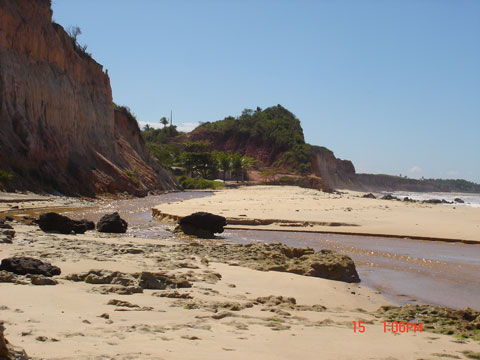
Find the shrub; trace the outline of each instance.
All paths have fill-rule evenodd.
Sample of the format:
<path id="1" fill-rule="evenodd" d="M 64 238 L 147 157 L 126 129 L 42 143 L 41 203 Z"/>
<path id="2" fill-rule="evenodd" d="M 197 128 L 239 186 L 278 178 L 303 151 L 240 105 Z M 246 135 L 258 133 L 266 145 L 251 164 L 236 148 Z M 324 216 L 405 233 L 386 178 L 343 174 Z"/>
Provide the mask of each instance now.
<path id="1" fill-rule="evenodd" d="M 139 178 L 139 172 L 138 174 L 137 170 L 126 170 L 125 173 L 130 180 L 138 187 L 141 185 L 141 182 Z"/>
<path id="2" fill-rule="evenodd" d="M 14 175 L 13 174 L 9 172 L 4 170 L 0 170 L 0 182 L 5 183 L 7 183 L 11 181 L 14 177 Z"/>
<path id="3" fill-rule="evenodd" d="M 181 177 L 177 177 L 179 182 L 185 190 L 186 189 L 191 189 L 189 190 L 198 189 L 213 189 L 222 188 L 226 185 L 223 183 L 216 181 L 203 179 L 193 178 L 185 176 L 179 176 Z"/>

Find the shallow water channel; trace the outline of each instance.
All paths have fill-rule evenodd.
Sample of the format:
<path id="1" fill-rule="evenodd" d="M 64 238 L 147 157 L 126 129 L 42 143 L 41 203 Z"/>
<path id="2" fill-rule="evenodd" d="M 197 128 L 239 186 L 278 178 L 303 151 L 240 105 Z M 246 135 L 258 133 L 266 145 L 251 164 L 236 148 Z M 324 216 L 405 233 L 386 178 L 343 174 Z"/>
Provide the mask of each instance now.
<path id="1" fill-rule="evenodd" d="M 237 243 L 260 242 L 280 242 L 290 246 L 307 246 L 317 249 L 330 249 L 349 255 L 354 260 L 363 284 L 381 293 L 398 304 L 413 303 L 428 303 L 456 308 L 469 307 L 480 309 L 480 245 L 475 245 L 406 239 L 293 232 L 246 230 L 226 230 L 220 238 Z M 151 214 L 151 207 L 165 203 L 207 196 L 210 192 L 181 192 L 136 199 L 110 201 L 88 208 L 64 211 L 65 214 L 77 218 L 83 217 L 96 221 L 105 213 L 117 211 L 129 222 L 128 236 L 151 238 L 176 239 L 171 232 L 172 227 L 153 220 Z"/>

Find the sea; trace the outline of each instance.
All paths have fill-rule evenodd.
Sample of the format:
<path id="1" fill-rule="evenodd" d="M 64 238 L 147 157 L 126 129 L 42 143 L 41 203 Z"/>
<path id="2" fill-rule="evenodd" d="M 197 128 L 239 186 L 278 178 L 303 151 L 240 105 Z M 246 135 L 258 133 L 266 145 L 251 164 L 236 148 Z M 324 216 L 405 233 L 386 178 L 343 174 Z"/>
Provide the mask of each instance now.
<path id="1" fill-rule="evenodd" d="M 476 208 L 480 208 L 480 194 L 464 193 L 455 193 L 449 192 L 445 193 L 439 192 L 409 192 L 400 191 L 396 192 L 387 192 L 401 199 L 407 197 L 411 199 L 420 201 L 432 199 L 437 199 L 441 200 L 443 199 L 449 202 L 453 202 L 453 204 L 441 204 L 447 206 L 463 206 Z M 462 199 L 465 203 L 454 203 L 456 198 Z M 387 194 L 385 191 L 382 195 Z"/>

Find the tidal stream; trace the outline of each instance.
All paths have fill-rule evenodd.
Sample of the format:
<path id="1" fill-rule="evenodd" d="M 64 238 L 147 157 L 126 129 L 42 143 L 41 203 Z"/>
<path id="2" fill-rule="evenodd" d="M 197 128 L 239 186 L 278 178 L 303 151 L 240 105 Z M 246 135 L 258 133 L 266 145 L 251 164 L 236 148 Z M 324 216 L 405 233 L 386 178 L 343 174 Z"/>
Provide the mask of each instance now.
<path id="1" fill-rule="evenodd" d="M 218 238 L 237 243 L 260 242 L 280 242 L 290 246 L 308 246 L 316 249 L 330 249 L 346 254 L 354 260 L 363 284 L 381 293 L 395 303 L 432 304 L 457 308 L 470 307 L 480 310 L 480 243 L 476 245 L 406 239 L 293 232 L 249 230 L 227 230 Z M 109 201 L 92 207 L 80 209 L 70 209 L 62 213 L 75 218 L 85 218 L 97 221 L 103 214 L 118 211 L 129 223 L 128 236 L 149 238 L 176 239 L 171 231 L 172 227 L 158 222 L 152 219 L 152 207 L 164 203 L 180 201 L 211 195 L 207 192 L 182 192 L 134 199 Z"/>

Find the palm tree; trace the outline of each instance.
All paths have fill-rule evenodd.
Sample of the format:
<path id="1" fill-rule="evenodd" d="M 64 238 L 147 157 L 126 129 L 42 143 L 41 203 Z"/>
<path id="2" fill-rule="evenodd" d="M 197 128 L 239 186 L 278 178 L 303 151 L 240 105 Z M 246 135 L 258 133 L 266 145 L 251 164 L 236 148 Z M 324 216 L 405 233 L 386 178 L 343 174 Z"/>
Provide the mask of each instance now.
<path id="1" fill-rule="evenodd" d="M 223 177 L 224 183 L 226 180 L 226 175 L 232 168 L 232 156 L 230 153 L 226 152 L 220 152 L 219 151 L 217 160 L 218 158 L 219 167 L 223 172 Z"/>
<path id="2" fill-rule="evenodd" d="M 234 175 L 237 177 L 237 183 L 238 181 L 238 177 L 241 173 L 242 175 L 242 180 L 243 178 L 242 170 L 243 172 L 242 156 L 239 154 L 237 153 L 232 155 L 231 164 Z"/>
<path id="3" fill-rule="evenodd" d="M 169 122 L 166 117 L 162 117 L 160 120 L 160 123 L 164 125 L 164 129 L 168 124 Z"/>
<path id="4" fill-rule="evenodd" d="M 247 170 L 253 166 L 256 160 L 253 158 L 245 156 L 243 156 L 242 159 L 242 182 L 243 180 L 243 174 L 247 172 Z"/>

